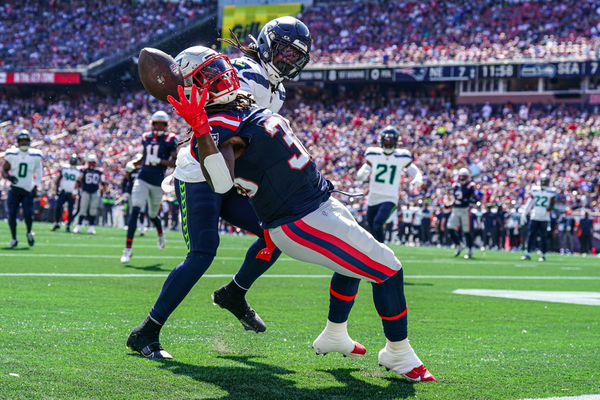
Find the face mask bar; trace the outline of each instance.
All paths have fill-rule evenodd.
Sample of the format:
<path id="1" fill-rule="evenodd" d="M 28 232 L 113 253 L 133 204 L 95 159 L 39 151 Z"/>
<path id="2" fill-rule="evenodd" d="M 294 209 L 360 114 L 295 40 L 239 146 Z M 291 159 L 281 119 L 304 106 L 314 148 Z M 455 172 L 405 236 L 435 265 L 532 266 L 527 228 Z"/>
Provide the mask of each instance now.
<path id="1" fill-rule="evenodd" d="M 210 100 L 214 100 L 240 88 L 238 77 L 229 60 L 226 56 L 220 54 L 210 58 L 192 72 L 193 79 L 201 88 L 210 90 Z"/>
<path id="2" fill-rule="evenodd" d="M 284 41 L 278 41 L 274 40 L 272 44 L 273 53 L 272 60 L 272 64 L 278 71 L 281 76 L 291 79 L 298 75 L 298 74 L 304 67 L 309 62 L 310 58 L 308 54 L 298 48 L 292 43 Z"/>

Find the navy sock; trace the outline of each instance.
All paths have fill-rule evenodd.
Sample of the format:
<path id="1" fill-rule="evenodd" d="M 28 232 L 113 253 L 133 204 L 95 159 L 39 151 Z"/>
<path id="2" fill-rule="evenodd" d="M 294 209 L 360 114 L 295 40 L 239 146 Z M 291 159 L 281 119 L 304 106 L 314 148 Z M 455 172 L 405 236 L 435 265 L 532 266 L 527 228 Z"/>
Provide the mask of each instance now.
<path id="1" fill-rule="evenodd" d="M 140 207 L 133 207 L 133 208 L 129 216 L 128 225 L 128 229 L 126 239 L 126 247 L 131 248 L 133 240 L 134 235 L 137 227 L 137 222 L 140 211 Z"/>
<path id="2" fill-rule="evenodd" d="M 94 226 L 95 224 L 96 217 L 94 216 L 89 216 L 88 219 L 89 222 L 89 226 Z"/>
<path id="3" fill-rule="evenodd" d="M 335 323 L 342 323 L 347 321 L 355 300 L 360 282 L 361 279 L 349 277 L 336 273 L 334 273 L 330 283 L 330 298 L 328 320 Z"/>
<path id="4" fill-rule="evenodd" d="M 470 232 L 466 232 L 464 233 L 465 237 L 467 246 L 470 250 L 473 246 L 473 240 L 472 236 Z"/>
<path id="5" fill-rule="evenodd" d="M 458 246 L 460 244 L 460 240 L 458 234 L 454 229 L 450 229 L 449 232 L 452 240 L 454 244 Z"/>
<path id="6" fill-rule="evenodd" d="M 16 240 L 16 228 L 17 222 L 16 213 L 9 213 L 8 222 L 8 223 L 13 241 L 14 240 Z"/>
<path id="7" fill-rule="evenodd" d="M 252 285 L 266 270 L 270 268 L 282 252 L 278 249 L 273 250 L 270 261 L 255 258 L 257 257 L 258 252 L 266 247 L 266 243 L 264 238 L 258 238 L 250 247 L 247 252 L 244 261 L 239 270 L 234 277 L 235 282 L 242 288 L 248 290 Z"/>
<path id="8" fill-rule="evenodd" d="M 402 269 L 382 283 L 373 283 L 373 298 L 376 310 L 382 319 L 383 328 L 386 338 L 391 341 L 400 341 L 407 338 L 407 311 L 406 302 L 403 289 L 403 271 Z"/>
<path id="9" fill-rule="evenodd" d="M 210 254 L 195 252 L 190 252 L 184 261 L 173 270 L 171 272 L 165 281 L 158 297 L 149 315 L 153 319 L 160 324 L 163 325 L 171 314 L 186 296 L 192 288 L 208 268 L 214 258 L 214 254 Z"/>
<path id="10" fill-rule="evenodd" d="M 158 217 L 152 218 L 150 220 L 154 225 L 156 229 L 158 235 L 162 234 L 163 232 L 161 221 L 160 217 L 156 216 Z"/>

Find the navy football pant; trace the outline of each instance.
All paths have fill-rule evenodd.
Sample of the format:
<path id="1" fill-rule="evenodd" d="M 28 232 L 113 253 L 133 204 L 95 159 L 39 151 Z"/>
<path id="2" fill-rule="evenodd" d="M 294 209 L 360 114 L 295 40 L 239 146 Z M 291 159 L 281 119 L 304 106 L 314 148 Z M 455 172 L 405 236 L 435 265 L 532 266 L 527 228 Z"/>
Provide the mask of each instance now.
<path id="1" fill-rule="evenodd" d="M 59 224 L 62 220 L 63 207 L 66 202 L 67 204 L 68 216 L 68 220 L 67 225 L 70 226 L 72 222 L 74 217 L 73 212 L 74 211 L 75 199 L 74 195 L 63 190 L 59 194 L 56 207 L 55 218 L 55 223 Z"/>
<path id="2" fill-rule="evenodd" d="M 33 196 L 30 192 L 18 187 L 12 186 L 8 194 L 7 202 L 9 214 L 8 217 L 8 222 L 11 233 L 12 239 L 16 240 L 16 231 L 17 217 L 20 205 L 22 205 L 23 215 L 28 233 L 31 231 L 33 210 Z"/>
<path id="3" fill-rule="evenodd" d="M 255 258 L 259 251 L 266 247 L 263 231 L 260 226 L 258 219 L 247 198 L 242 197 L 233 190 L 224 195 L 215 193 L 206 182 L 196 183 L 186 183 L 175 179 L 175 188 L 182 216 L 182 231 L 188 250 L 187 258 L 171 272 L 165 281 L 159 296 L 150 313 L 150 317 L 160 324 L 164 324 L 170 315 L 186 296 L 195 284 L 206 271 L 214 259 L 219 243 L 218 227 L 219 217 L 236 226 L 255 234 L 259 237 L 248 250 L 244 261 L 235 279 L 240 286 L 247 288 L 275 262 L 281 253 L 278 249 L 274 251 L 269 262 Z"/>
<path id="4" fill-rule="evenodd" d="M 367 207 L 367 220 L 370 232 L 379 242 L 384 243 L 384 226 L 390 215 L 395 209 L 395 204 L 392 202 L 384 202 L 379 204 Z"/>
<path id="5" fill-rule="evenodd" d="M 532 251 L 535 247 L 535 242 L 538 236 L 540 237 L 542 254 L 545 254 L 547 250 L 547 233 L 548 221 L 541 221 L 531 220 L 529 226 L 529 232 L 527 250 L 528 253 Z"/>

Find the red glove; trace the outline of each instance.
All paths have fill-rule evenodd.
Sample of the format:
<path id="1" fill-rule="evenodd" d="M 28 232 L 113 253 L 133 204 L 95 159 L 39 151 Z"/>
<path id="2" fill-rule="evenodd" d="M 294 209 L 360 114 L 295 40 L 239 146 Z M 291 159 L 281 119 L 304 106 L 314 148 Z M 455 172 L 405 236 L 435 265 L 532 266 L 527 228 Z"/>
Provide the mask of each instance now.
<path id="1" fill-rule="evenodd" d="M 208 90 L 203 90 L 201 94 L 200 103 L 197 102 L 197 87 L 194 83 L 191 90 L 191 100 L 189 102 L 182 86 L 178 86 L 179 102 L 169 95 L 167 99 L 175 109 L 178 115 L 184 118 L 188 124 L 192 127 L 195 137 L 201 137 L 210 133 L 210 127 L 208 121 L 207 115 L 204 108 L 207 98 Z"/>

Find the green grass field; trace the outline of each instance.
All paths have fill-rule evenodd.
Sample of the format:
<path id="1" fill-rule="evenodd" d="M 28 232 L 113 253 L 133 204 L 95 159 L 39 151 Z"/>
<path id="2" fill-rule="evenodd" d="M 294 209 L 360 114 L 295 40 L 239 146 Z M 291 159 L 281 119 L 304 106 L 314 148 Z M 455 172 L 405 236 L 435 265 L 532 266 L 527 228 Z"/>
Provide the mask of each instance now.
<path id="1" fill-rule="evenodd" d="M 247 298 L 269 326 L 263 335 L 245 331 L 233 316 L 213 305 L 209 295 L 236 272 L 252 237 L 223 236 L 217 259 L 163 328 L 161 343 L 176 358 L 157 362 L 135 355 L 124 347 L 129 331 L 144 319 L 156 299 L 166 275 L 183 259 L 187 250 L 179 233 L 167 232 L 167 249 L 158 251 L 154 231 L 135 239 L 132 263 L 123 266 L 119 261 L 126 233 L 122 230 L 100 228 L 94 237 L 49 231 L 50 225 L 35 224 L 36 246 L 28 248 L 22 223 L 18 224 L 20 245 L 15 251 L 6 248 L 10 238 L 6 223 L 0 225 L 0 399 L 407 399 L 518 399 L 600 394 L 600 306 L 475 296 L 452 293 L 458 289 L 474 289 L 600 292 L 600 258 L 550 255 L 546 263 L 518 261 L 520 254 L 476 251 L 474 260 L 455 259 L 448 249 L 393 247 L 404 266 L 409 316 L 409 335 L 412 345 L 439 383 L 411 384 L 378 366 L 377 353 L 385 343 L 380 320 L 372 304 L 370 284 L 363 282 L 349 321 L 349 334 L 368 348 L 364 358 L 352 360 L 338 355 L 316 356 L 310 345 L 326 323 L 330 272 L 323 267 L 301 263 L 284 256 L 253 287 Z"/>

